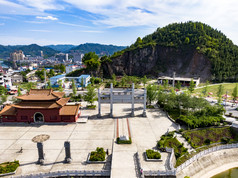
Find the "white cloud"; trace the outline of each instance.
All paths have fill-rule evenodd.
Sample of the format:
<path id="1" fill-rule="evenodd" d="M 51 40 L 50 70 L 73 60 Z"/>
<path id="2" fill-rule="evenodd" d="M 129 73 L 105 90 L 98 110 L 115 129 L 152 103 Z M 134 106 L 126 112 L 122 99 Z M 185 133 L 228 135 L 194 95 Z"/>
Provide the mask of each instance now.
<path id="1" fill-rule="evenodd" d="M 162 27 L 170 23 L 177 22 L 183 22 L 191 20 L 194 21 L 200 21 L 220 30 L 226 34 L 234 34 L 234 29 L 238 29 L 238 9 L 237 11 L 238 4 L 238 0 L 209 0 L 211 1 L 203 0 L 143 0 L 105 0 L 101 1 L 95 0 L 63 0 L 73 6 L 85 11 L 98 15 L 99 18 L 93 20 L 93 23 L 97 25 L 105 25 L 108 27 L 121 27 L 144 26 L 152 27 L 156 29 L 158 27 Z M 235 40 L 238 42 L 238 39 Z"/>
<path id="2" fill-rule="evenodd" d="M 80 30 L 78 31 L 73 31 L 73 32 L 86 33 L 104 33 L 104 31 L 92 30 Z"/>
<path id="3" fill-rule="evenodd" d="M 50 10 L 63 10 L 64 8 L 64 6 L 63 6 L 59 4 L 58 4 L 56 0 L 18 0 L 20 3 L 26 6 L 32 7 L 41 11 Z"/>
<path id="4" fill-rule="evenodd" d="M 38 30 L 29 30 L 27 31 L 36 32 L 53 32 L 49 30 L 42 30 L 36 29 Z"/>
<path id="5" fill-rule="evenodd" d="M 63 0 L 68 3 L 69 3 L 78 8 L 89 12 L 94 13 L 101 15 L 105 18 L 99 20 L 95 20 L 94 23 L 99 24 L 97 23 L 105 24 L 114 27 L 124 26 L 123 27 L 143 25 L 152 26 L 159 26 L 168 24 L 168 23 L 181 21 L 194 20 L 209 22 L 214 22 L 214 20 L 227 23 L 233 19 L 238 16 L 238 11 L 235 9 L 238 5 L 238 1 L 234 0 L 221 1 L 213 0 L 209 1 L 205 0 L 163 0 L 105 0 L 101 1 L 93 0 Z"/>
<path id="6" fill-rule="evenodd" d="M 43 24 L 47 22 L 44 21 L 23 21 L 27 23 L 38 24 Z"/>
<path id="7" fill-rule="evenodd" d="M 49 20 L 54 20 L 52 21 L 58 20 L 58 18 L 51 16 L 39 16 L 35 17 L 38 19 Z"/>
<path id="8" fill-rule="evenodd" d="M 26 7 L 24 5 L 18 4 L 14 2 L 12 2 L 5 0 L 0 0 L 0 14 L 6 14 L 23 15 L 42 15 L 46 13 L 41 12 L 38 10 Z"/>
<path id="9" fill-rule="evenodd" d="M 57 22 L 60 24 L 69 26 L 78 27 L 89 27 L 87 26 L 86 26 L 78 24 L 69 23 L 63 22 Z"/>

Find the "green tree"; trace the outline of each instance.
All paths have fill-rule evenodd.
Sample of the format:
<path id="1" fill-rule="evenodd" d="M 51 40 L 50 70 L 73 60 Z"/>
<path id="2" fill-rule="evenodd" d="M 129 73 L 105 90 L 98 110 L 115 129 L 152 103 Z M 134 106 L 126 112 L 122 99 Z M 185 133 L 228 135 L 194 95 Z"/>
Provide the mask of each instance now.
<path id="1" fill-rule="evenodd" d="M 72 79 L 71 83 L 72 81 L 72 90 L 73 96 L 76 96 L 77 91 L 75 83 L 76 82 Z"/>
<path id="2" fill-rule="evenodd" d="M 234 101 L 237 100 L 238 94 L 238 87 L 237 83 L 234 89 L 233 88 L 232 96 Z"/>
<path id="3" fill-rule="evenodd" d="M 168 80 L 164 80 L 163 83 L 164 88 L 165 90 L 168 89 Z"/>
<path id="4" fill-rule="evenodd" d="M 20 87 L 18 85 L 18 91 L 17 89 L 18 96 L 21 96 L 22 95 Z"/>
<path id="5" fill-rule="evenodd" d="M 181 88 L 181 82 L 178 81 L 175 85 L 175 89 L 176 87 L 179 91 Z"/>
<path id="6" fill-rule="evenodd" d="M 96 102 L 97 98 L 97 95 L 94 87 L 90 85 L 87 86 L 87 91 L 84 95 L 83 97 L 85 101 L 87 101 L 92 106 L 95 100 Z"/>
<path id="7" fill-rule="evenodd" d="M 218 86 L 217 96 L 218 98 L 221 97 L 224 92 L 224 86 L 222 84 Z"/>
<path id="8" fill-rule="evenodd" d="M 52 88 L 50 80 L 47 82 L 47 87 L 45 88 L 50 89 Z"/>
<path id="9" fill-rule="evenodd" d="M 224 92 L 224 87 L 221 83 L 221 85 L 219 85 L 217 93 L 218 101 L 219 105 L 221 102 L 221 97 Z"/>
<path id="10" fill-rule="evenodd" d="M 95 81 L 95 78 L 93 77 L 90 78 L 91 85 L 94 85 Z"/>
<path id="11" fill-rule="evenodd" d="M 193 78 L 190 82 L 190 85 L 188 89 L 190 93 L 193 93 L 195 88 L 195 84 L 193 80 Z"/>
<path id="12" fill-rule="evenodd" d="M 202 92 L 203 96 L 207 96 L 208 92 L 208 89 L 209 81 L 206 81 L 205 87 L 203 88 Z"/>
<path id="13" fill-rule="evenodd" d="M 85 79 L 81 78 L 80 84 L 81 86 L 82 91 L 84 87 L 84 80 Z"/>
<path id="14" fill-rule="evenodd" d="M 147 101 L 148 99 L 150 106 L 151 104 L 151 102 L 155 100 L 157 97 L 157 93 L 158 95 L 157 90 L 157 86 L 155 85 L 150 84 L 146 87 L 147 91 Z"/>
<path id="15" fill-rule="evenodd" d="M 31 82 L 30 82 L 26 84 L 26 89 L 28 93 L 31 89 L 35 88 L 34 84 Z"/>
<path id="16" fill-rule="evenodd" d="M 135 46 L 138 46 L 142 44 L 142 39 L 139 37 L 138 37 L 135 43 Z"/>
<path id="17" fill-rule="evenodd" d="M 1 97 L 1 104 L 5 103 L 7 101 L 8 95 L 4 94 L 3 93 L 0 97 Z"/>
<path id="18" fill-rule="evenodd" d="M 82 59 L 83 63 L 88 67 L 86 68 L 92 71 L 93 70 L 97 70 L 100 66 L 101 65 L 98 55 L 97 56 L 95 52 L 88 52 L 90 53 L 86 53 Z"/>
<path id="19" fill-rule="evenodd" d="M 147 79 L 146 75 L 142 78 L 142 82 L 144 86 L 144 88 L 146 84 L 148 79 Z"/>
<path id="20" fill-rule="evenodd" d="M 4 86 L 0 86 L 0 95 L 6 94 L 7 90 Z"/>
<path id="21" fill-rule="evenodd" d="M 58 90 L 61 92 L 65 91 L 64 90 L 62 86 L 62 80 L 59 80 L 58 82 L 59 86 Z"/>
<path id="22" fill-rule="evenodd" d="M 61 72 L 61 73 L 65 73 L 66 69 L 65 65 L 61 64 L 60 64 L 59 68 Z"/>
<path id="23" fill-rule="evenodd" d="M 190 40 L 189 37 L 186 37 L 184 42 L 186 43 L 184 44 L 189 44 Z"/>
<path id="24" fill-rule="evenodd" d="M 125 80 L 126 80 L 124 76 L 121 78 L 121 86 L 124 87 L 126 82 Z"/>
<path id="25" fill-rule="evenodd" d="M 52 77 L 55 76 L 55 73 L 53 69 L 50 69 L 49 73 L 46 75 L 50 78 Z"/>
<path id="26" fill-rule="evenodd" d="M 112 76 L 112 82 L 114 87 L 115 87 L 117 83 L 116 79 L 116 75 L 114 73 Z"/>

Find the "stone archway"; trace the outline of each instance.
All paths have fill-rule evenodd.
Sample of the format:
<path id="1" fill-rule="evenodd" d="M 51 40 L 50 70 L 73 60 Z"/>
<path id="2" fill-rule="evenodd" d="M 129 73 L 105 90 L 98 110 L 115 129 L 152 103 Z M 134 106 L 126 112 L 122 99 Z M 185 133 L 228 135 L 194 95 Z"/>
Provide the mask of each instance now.
<path id="1" fill-rule="evenodd" d="M 38 112 L 37 111 L 34 115 L 34 122 L 39 123 L 44 122 L 44 115 L 42 113 Z"/>

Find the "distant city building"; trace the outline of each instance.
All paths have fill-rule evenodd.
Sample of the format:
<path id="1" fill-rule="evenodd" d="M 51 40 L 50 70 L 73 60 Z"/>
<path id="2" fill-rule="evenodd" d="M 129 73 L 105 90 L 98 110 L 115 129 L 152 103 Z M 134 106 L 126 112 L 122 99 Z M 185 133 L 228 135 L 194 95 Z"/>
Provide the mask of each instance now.
<path id="1" fill-rule="evenodd" d="M 0 74 L 4 74 L 4 71 L 1 65 L 0 66 Z"/>
<path id="2" fill-rule="evenodd" d="M 10 74 L 2 74 L 4 75 L 0 74 L 0 86 L 3 86 L 9 90 L 11 89 L 12 85 Z"/>
<path id="3" fill-rule="evenodd" d="M 78 50 L 72 50 L 70 51 L 72 56 L 73 56 L 73 61 L 78 63 L 82 63 L 82 59 L 84 55 L 83 53 L 82 53 Z"/>
<path id="4" fill-rule="evenodd" d="M 41 57 L 44 57 L 43 51 L 41 51 Z"/>
<path id="5" fill-rule="evenodd" d="M 56 59 L 59 61 L 64 62 L 62 61 L 67 61 L 68 59 L 68 54 L 62 53 L 57 53 L 56 55 Z"/>
<path id="6" fill-rule="evenodd" d="M 68 65 L 70 66 L 66 66 L 66 74 L 67 74 L 76 70 L 83 68 L 83 66 L 81 65 Z"/>
<path id="7" fill-rule="evenodd" d="M 25 56 L 23 52 L 24 51 L 18 50 L 20 51 L 16 51 L 10 54 L 10 59 L 14 60 L 12 61 L 24 60 Z"/>
<path id="8" fill-rule="evenodd" d="M 68 53 L 66 53 L 65 56 L 65 60 L 68 61 L 69 60 L 68 55 Z"/>
<path id="9" fill-rule="evenodd" d="M 19 73 L 14 73 L 11 77 L 12 84 L 13 83 L 22 83 L 23 81 L 23 76 Z"/>

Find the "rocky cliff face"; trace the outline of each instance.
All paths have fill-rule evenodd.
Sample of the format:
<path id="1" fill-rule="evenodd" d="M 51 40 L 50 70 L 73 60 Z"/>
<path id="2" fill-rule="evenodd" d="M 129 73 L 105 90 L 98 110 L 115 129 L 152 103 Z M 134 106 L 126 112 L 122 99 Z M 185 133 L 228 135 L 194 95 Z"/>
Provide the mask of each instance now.
<path id="1" fill-rule="evenodd" d="M 156 46 L 150 46 L 143 48 L 137 49 L 132 51 L 126 52 L 122 55 L 112 59 L 112 63 L 108 64 L 103 67 L 104 72 L 107 72 L 110 76 L 113 72 L 117 75 L 123 75 L 123 74 L 140 76 L 147 75 L 157 77 L 160 75 L 172 76 L 174 71 L 176 72 L 176 76 L 183 77 L 201 77 L 201 80 L 204 81 L 211 78 L 211 63 L 204 55 L 199 53 L 195 50 L 187 50 L 177 49 L 170 47 L 163 47 L 158 45 Z"/>

